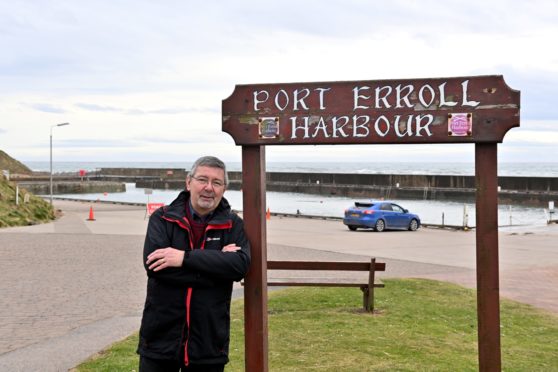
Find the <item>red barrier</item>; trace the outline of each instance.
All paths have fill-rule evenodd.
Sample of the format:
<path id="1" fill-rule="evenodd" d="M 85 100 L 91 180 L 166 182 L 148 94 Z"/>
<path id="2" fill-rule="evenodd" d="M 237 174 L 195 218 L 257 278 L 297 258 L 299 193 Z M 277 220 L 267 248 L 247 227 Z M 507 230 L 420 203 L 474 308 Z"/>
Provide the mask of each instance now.
<path id="1" fill-rule="evenodd" d="M 159 208 L 165 205 L 164 203 L 147 203 L 146 206 L 147 210 L 146 211 L 148 216 L 149 216 L 153 213 Z"/>

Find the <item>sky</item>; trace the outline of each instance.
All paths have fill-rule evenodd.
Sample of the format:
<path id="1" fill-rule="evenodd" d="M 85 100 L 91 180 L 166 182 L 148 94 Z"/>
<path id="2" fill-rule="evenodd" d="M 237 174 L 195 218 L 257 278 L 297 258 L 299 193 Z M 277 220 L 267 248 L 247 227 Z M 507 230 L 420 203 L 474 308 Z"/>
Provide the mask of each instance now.
<path id="1" fill-rule="evenodd" d="M 499 148 L 499 162 L 555 162 L 558 146 L 558 2 L 553 0 L 521 2 L 478 0 L 461 1 L 285 0 L 280 1 L 102 0 L 31 0 L 13 1 L 1 0 L 0 6 L 0 148 L 20 161 L 48 161 L 51 129 L 53 134 L 53 156 L 56 161 L 191 161 L 202 155 L 216 155 L 227 161 L 241 161 L 241 148 L 221 129 L 221 102 L 233 92 L 235 84 L 342 81 L 485 75 L 503 75 L 509 87 L 521 91 L 521 126 L 508 132 Z M 450 145 L 267 146 L 267 161 L 452 161 L 474 162 L 474 145 Z M 51 127 L 69 121 L 69 126 Z"/>

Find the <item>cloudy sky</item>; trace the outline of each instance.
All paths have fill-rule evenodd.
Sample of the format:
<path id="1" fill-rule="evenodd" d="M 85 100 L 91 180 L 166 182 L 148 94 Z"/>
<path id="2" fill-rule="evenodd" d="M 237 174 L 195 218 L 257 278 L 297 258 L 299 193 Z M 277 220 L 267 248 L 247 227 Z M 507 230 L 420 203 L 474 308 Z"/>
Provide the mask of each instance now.
<path id="1" fill-rule="evenodd" d="M 521 128 L 511 129 L 500 146 L 499 161 L 504 162 L 527 161 L 555 161 L 558 148 L 558 3 L 554 0 L 521 2 L 480 0 L 458 1 L 286 0 L 278 1 L 104 0 L 90 1 L 68 0 L 24 0 L 0 2 L 0 148 L 20 160 L 48 161 L 50 126 L 69 121 L 69 126 L 54 128 L 54 157 L 60 161 L 173 161 L 192 160 L 203 154 L 214 154 L 231 161 L 240 161 L 240 150 L 229 135 L 221 131 L 221 101 L 231 94 L 236 84 L 389 79 L 503 74 L 508 86 L 521 91 Z M 267 147 L 268 161 L 350 161 L 354 160 L 419 161 L 474 161 L 472 145 L 436 145 L 396 146 L 376 145 L 372 146 Z"/>

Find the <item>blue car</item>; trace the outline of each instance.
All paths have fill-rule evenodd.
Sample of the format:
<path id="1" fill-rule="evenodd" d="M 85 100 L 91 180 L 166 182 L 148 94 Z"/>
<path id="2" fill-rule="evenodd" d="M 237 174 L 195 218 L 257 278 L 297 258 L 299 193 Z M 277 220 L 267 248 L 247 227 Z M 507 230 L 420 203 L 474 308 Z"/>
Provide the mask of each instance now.
<path id="1" fill-rule="evenodd" d="M 344 217 L 343 222 L 352 232 L 359 228 L 371 228 L 378 232 L 388 229 L 395 229 L 416 231 L 420 226 L 420 219 L 418 215 L 411 213 L 399 205 L 389 201 L 372 201 L 368 202 L 355 202 L 355 206 L 347 209 Z"/>

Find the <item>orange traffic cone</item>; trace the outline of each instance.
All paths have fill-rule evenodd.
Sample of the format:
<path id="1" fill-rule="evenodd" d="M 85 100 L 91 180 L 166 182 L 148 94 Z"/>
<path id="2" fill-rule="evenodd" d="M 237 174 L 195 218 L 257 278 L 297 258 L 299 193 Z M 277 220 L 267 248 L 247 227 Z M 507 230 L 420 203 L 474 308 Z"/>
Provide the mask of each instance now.
<path id="1" fill-rule="evenodd" d="M 266 216 L 266 220 L 270 220 L 271 216 L 269 206 L 267 209 Z"/>
<path id="2" fill-rule="evenodd" d="M 87 220 L 88 221 L 95 221 L 93 208 L 94 207 L 90 206 L 89 217 Z"/>

